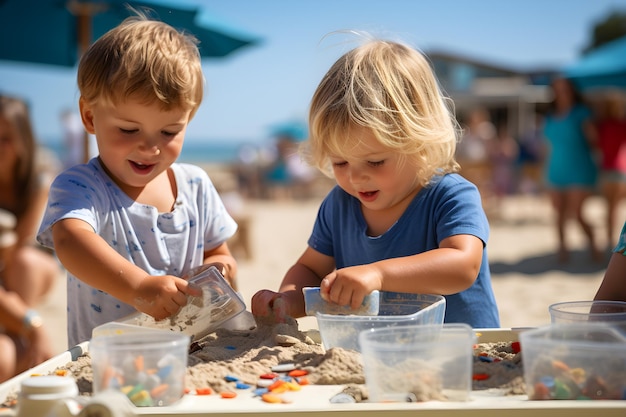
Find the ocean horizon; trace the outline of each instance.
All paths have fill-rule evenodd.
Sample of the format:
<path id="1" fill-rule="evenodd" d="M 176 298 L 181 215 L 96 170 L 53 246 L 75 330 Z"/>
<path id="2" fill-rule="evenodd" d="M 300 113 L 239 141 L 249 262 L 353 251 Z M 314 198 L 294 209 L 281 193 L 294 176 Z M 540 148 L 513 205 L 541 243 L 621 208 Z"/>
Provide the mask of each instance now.
<path id="1" fill-rule="evenodd" d="M 183 146 L 181 154 L 176 162 L 182 162 L 199 164 L 204 163 L 223 163 L 228 164 L 236 162 L 238 158 L 238 154 L 242 146 L 248 145 L 249 146 L 259 147 L 263 145 L 260 141 L 243 140 L 239 141 L 235 140 L 186 140 Z M 48 149 L 62 161 L 66 152 L 62 141 L 57 140 L 40 141 L 40 145 Z M 269 145 L 269 143 L 264 144 Z"/>

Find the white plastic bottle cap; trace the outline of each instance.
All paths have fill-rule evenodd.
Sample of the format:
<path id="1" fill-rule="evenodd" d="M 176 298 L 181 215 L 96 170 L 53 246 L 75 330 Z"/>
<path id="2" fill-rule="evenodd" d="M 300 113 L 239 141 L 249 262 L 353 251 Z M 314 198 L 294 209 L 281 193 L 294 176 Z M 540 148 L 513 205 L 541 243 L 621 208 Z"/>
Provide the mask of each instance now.
<path id="1" fill-rule="evenodd" d="M 78 395 L 78 388 L 74 379 L 69 377 L 56 376 L 52 375 L 46 376 L 36 376 L 25 379 L 21 384 L 21 395 L 34 399 L 70 398 Z"/>
<path id="2" fill-rule="evenodd" d="M 50 375 L 48 376 L 38 376 L 25 379 L 21 384 L 21 389 L 16 416 L 23 417 L 30 416 L 45 416 L 59 404 L 64 401 L 75 397 L 79 394 L 77 385 L 74 378 Z"/>

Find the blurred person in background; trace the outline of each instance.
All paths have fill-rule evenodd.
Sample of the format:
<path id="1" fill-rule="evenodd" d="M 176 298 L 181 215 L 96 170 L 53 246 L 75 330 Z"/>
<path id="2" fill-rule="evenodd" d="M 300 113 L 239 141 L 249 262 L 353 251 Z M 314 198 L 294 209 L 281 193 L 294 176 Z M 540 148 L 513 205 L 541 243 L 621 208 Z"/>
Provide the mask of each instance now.
<path id="1" fill-rule="evenodd" d="M 61 112 L 61 122 L 63 127 L 64 135 L 63 141 L 64 149 L 63 162 L 65 169 L 84 162 L 84 130 L 79 114 L 69 109 L 66 109 Z"/>
<path id="2" fill-rule="evenodd" d="M 502 198 L 508 195 L 514 190 L 515 178 L 515 164 L 519 155 L 519 147 L 518 143 L 515 139 L 508 131 L 508 125 L 504 123 L 499 126 L 497 135 L 492 142 L 491 146 L 488 148 L 491 166 L 491 173 L 492 177 L 491 182 L 495 200 L 496 208 L 500 208 L 500 203 Z"/>
<path id="3" fill-rule="evenodd" d="M 287 161 L 291 153 L 295 152 L 294 141 L 288 136 L 281 135 L 276 138 L 274 159 L 266 168 L 263 179 L 266 184 L 269 198 L 284 199 L 290 196 L 290 189 L 292 182 L 292 178 L 287 165 Z"/>
<path id="4" fill-rule="evenodd" d="M 495 127 L 491 121 L 490 115 L 487 109 L 480 107 L 472 110 L 469 115 L 463 129 L 462 139 L 457 146 L 456 155 L 457 160 L 462 161 L 467 163 L 467 165 L 484 163 L 488 161 L 488 151 L 489 147 L 496 135 L 496 131 Z"/>
<path id="5" fill-rule="evenodd" d="M 0 371 L 0 379 L 10 377 L 50 357 L 50 347 L 44 331 L 41 327 L 42 321 L 35 309 L 50 291 L 61 270 L 55 257 L 36 243 L 35 238 L 47 200 L 49 185 L 57 170 L 56 166 L 45 162 L 35 140 L 27 103 L 16 97 L 0 96 L 0 326 L 2 330 L 0 341 L 3 361 Z"/>
<path id="6" fill-rule="evenodd" d="M 601 111 L 597 123 L 597 143 L 601 158 L 600 171 L 600 180 L 601 192 L 606 202 L 606 213 L 605 224 L 607 232 L 607 245 L 613 244 L 616 231 L 616 210 L 620 202 L 626 194 L 626 120 L 624 96 L 618 92 L 614 91 L 607 94 L 603 101 Z"/>
<path id="7" fill-rule="evenodd" d="M 70 109 L 66 109 L 61 112 L 60 117 L 64 133 L 63 143 L 64 147 L 63 165 L 65 169 L 69 168 L 75 165 L 87 162 L 85 159 L 85 146 L 87 143 L 88 149 L 88 155 L 90 159 L 98 155 L 97 148 L 97 143 L 94 136 L 85 132 L 79 113 Z"/>
<path id="8" fill-rule="evenodd" d="M 581 95 L 570 80 L 563 78 L 556 78 L 551 83 L 553 98 L 545 118 L 543 133 L 547 141 L 548 149 L 545 170 L 546 187 L 556 216 L 555 222 L 558 239 L 558 259 L 562 264 L 569 260 L 569 251 L 566 235 L 567 220 L 573 216 L 586 236 L 592 259 L 597 262 L 601 260 L 601 255 L 596 245 L 594 230 L 584 214 L 583 206 L 588 197 L 592 195 L 596 186 L 598 170 L 594 160 L 592 144 L 596 141 L 591 109 L 584 102 Z"/>
<path id="9" fill-rule="evenodd" d="M 460 142 L 458 143 L 455 156 L 461 167 L 460 174 L 465 178 L 476 185 L 480 192 L 484 208 L 488 216 L 492 217 L 494 206 L 491 204 L 493 195 L 492 182 L 492 171 L 490 149 L 493 145 L 495 141 L 497 133 L 489 112 L 486 108 L 478 107 L 471 110 L 463 127 L 463 133 Z"/>
<path id="10" fill-rule="evenodd" d="M 545 141 L 542 131 L 543 119 L 539 113 L 536 113 L 528 127 L 519 138 L 519 145 L 518 166 L 519 170 L 518 185 L 518 191 L 524 194 L 537 194 L 541 192 L 543 187 L 542 173 L 546 150 Z"/>
<path id="11" fill-rule="evenodd" d="M 278 131 L 276 134 L 276 157 L 272 164 L 268 167 L 265 178 L 268 184 L 270 191 L 270 196 L 274 198 L 293 198 L 300 199 L 308 197 L 311 193 L 311 188 L 318 173 L 304 161 L 298 151 L 300 144 L 307 137 L 288 131 Z"/>

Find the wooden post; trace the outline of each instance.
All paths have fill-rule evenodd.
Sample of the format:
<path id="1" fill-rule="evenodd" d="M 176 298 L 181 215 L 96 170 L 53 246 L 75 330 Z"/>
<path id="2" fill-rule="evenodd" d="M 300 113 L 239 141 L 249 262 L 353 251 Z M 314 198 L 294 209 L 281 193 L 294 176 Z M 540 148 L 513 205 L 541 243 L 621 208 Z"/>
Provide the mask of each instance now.
<path id="1" fill-rule="evenodd" d="M 88 49 L 92 41 L 92 20 L 93 16 L 107 9 L 107 5 L 103 3 L 96 3 L 80 2 L 76 0 L 68 0 L 66 3 L 66 8 L 76 17 L 76 21 L 78 44 L 78 58 L 82 57 L 83 53 Z M 83 159 L 86 164 L 89 160 L 90 152 L 89 134 L 85 130 L 83 141 Z"/>
<path id="2" fill-rule="evenodd" d="M 91 22 L 91 15 L 83 12 L 86 8 L 82 8 L 81 12 L 76 16 L 77 20 L 77 24 L 79 47 L 79 60 L 88 48 L 91 42 L 92 35 Z M 83 162 L 88 163 L 90 156 L 90 149 L 89 136 L 88 132 L 84 129 L 83 138 Z"/>

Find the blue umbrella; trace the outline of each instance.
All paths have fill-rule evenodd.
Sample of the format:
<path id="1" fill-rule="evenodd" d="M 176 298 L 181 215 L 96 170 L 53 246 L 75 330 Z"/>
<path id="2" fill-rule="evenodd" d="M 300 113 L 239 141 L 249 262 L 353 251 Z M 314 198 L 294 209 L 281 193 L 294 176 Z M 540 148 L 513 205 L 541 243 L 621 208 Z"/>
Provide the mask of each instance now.
<path id="1" fill-rule="evenodd" d="M 92 42 L 125 19 L 133 14 L 128 6 L 147 12 L 150 17 L 163 21 L 180 30 L 193 34 L 199 41 L 199 49 L 202 57 L 223 57 L 245 46 L 257 44 L 259 40 L 227 26 L 223 23 L 214 21 L 201 21 L 199 7 L 183 0 L 144 0 L 140 1 L 126 0 L 0 0 L 0 59 L 25 63 L 47 64 L 74 68 L 80 56 Z M 84 157 L 85 163 L 89 158 L 89 139 L 85 131 L 84 140 Z"/>
<path id="2" fill-rule="evenodd" d="M 308 128 L 307 124 L 303 121 L 299 120 L 292 120 L 277 124 L 270 127 L 271 135 L 274 137 L 284 137 L 289 138 L 297 142 L 302 142 L 308 138 Z"/>
<path id="3" fill-rule="evenodd" d="M 0 0 L 0 60 L 48 64 L 60 66 L 74 67 L 79 57 L 91 42 L 132 14 L 127 4 L 140 10 L 147 7 L 148 15 L 194 35 L 199 41 L 200 54 L 204 57 L 223 57 L 242 47 L 259 43 L 258 39 L 243 33 L 222 23 L 200 21 L 199 6 L 184 1 L 146 0 L 139 1 L 125 0 Z"/>
<path id="4" fill-rule="evenodd" d="M 612 87 L 621 88 L 626 88 L 626 36 L 608 43 L 590 52 L 584 56 L 577 62 L 565 68 L 563 72 L 563 75 L 573 80 L 579 88 L 586 90 L 594 88 Z"/>

